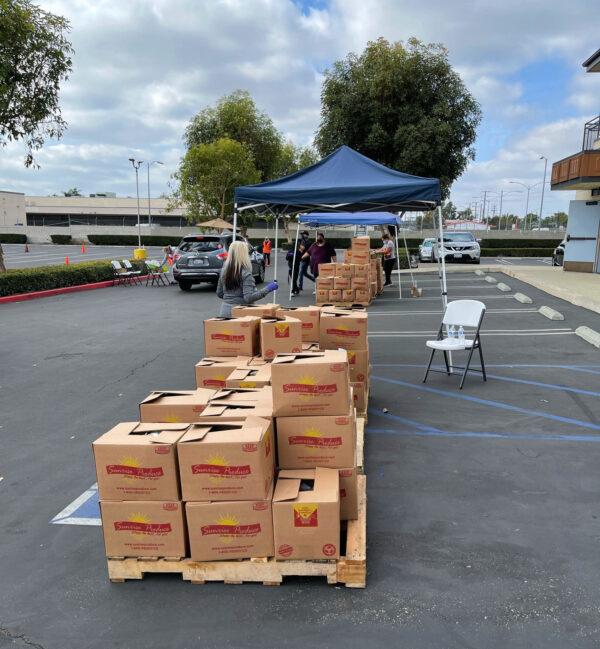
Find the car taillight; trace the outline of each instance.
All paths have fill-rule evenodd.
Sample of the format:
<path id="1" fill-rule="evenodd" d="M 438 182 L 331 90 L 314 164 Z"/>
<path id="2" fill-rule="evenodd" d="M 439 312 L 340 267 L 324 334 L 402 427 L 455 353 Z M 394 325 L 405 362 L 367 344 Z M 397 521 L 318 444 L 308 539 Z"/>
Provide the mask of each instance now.
<path id="1" fill-rule="evenodd" d="M 218 259 L 223 260 L 227 259 L 228 255 L 228 253 L 226 252 L 220 252 L 222 253 L 218 253 L 216 256 Z"/>

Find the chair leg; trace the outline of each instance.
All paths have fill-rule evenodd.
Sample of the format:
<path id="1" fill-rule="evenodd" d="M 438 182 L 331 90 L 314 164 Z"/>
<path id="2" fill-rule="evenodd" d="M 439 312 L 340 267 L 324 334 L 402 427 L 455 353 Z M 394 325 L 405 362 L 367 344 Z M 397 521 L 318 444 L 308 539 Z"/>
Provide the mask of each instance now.
<path id="1" fill-rule="evenodd" d="M 483 379 L 485 381 L 487 381 L 485 366 L 482 353 L 481 345 L 479 342 L 478 346 L 478 350 L 480 358 L 480 361 Z"/>
<path id="2" fill-rule="evenodd" d="M 432 348 L 432 350 L 426 372 L 422 382 L 425 383 L 427 379 L 434 356 L 436 350 Z"/>
<path id="3" fill-rule="evenodd" d="M 443 353 L 446 367 L 446 371 L 447 375 L 451 375 L 450 368 L 448 354 L 447 350 L 446 352 L 445 350 Z"/>
<path id="4" fill-rule="evenodd" d="M 465 366 L 464 372 L 462 377 L 461 380 L 459 388 L 460 389 L 462 390 L 464 383 L 470 364 L 474 349 L 474 346 L 472 346 L 469 353 L 466 365 Z"/>

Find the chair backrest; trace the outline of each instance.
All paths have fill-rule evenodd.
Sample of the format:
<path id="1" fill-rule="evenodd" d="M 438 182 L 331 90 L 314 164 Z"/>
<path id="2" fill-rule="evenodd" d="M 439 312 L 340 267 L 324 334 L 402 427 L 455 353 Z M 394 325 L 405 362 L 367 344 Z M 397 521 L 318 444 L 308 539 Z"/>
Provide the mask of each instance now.
<path id="1" fill-rule="evenodd" d="M 111 264 L 114 270 L 118 271 L 123 270 L 119 262 L 115 260 L 113 260 L 112 259 Z"/>
<path id="2" fill-rule="evenodd" d="M 129 260 L 127 259 L 123 259 L 122 262 L 124 267 L 129 270 L 133 269 L 133 267 Z"/>
<path id="3" fill-rule="evenodd" d="M 476 300 L 457 300 L 448 303 L 444 315 L 442 322 L 446 325 L 455 325 L 471 327 L 477 327 L 486 308 L 484 303 Z"/>

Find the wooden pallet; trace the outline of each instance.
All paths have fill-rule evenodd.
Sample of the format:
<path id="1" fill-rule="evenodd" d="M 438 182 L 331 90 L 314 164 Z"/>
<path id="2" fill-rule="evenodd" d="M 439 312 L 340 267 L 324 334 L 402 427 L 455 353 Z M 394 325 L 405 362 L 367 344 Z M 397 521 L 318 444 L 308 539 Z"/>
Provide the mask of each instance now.
<path id="1" fill-rule="evenodd" d="M 366 420 L 364 417 L 359 415 L 357 418 L 357 429 L 356 452 L 356 466 L 359 474 L 364 474 L 364 440 Z"/>
<path id="2" fill-rule="evenodd" d="M 179 573 L 183 579 L 196 584 L 204 584 L 208 582 L 223 582 L 227 584 L 239 584 L 247 582 L 256 582 L 271 586 L 280 585 L 285 576 L 321 576 L 326 578 L 329 584 L 343 584 L 347 587 L 356 588 L 366 588 L 366 476 L 358 475 L 359 511 L 358 520 L 348 521 L 346 532 L 346 555 L 336 560 L 301 560 L 279 561 L 272 558 L 264 558 L 235 561 L 221 561 L 199 562 L 188 559 L 108 558 L 108 575 L 111 582 L 123 582 L 128 579 L 142 579 L 146 573 Z"/>

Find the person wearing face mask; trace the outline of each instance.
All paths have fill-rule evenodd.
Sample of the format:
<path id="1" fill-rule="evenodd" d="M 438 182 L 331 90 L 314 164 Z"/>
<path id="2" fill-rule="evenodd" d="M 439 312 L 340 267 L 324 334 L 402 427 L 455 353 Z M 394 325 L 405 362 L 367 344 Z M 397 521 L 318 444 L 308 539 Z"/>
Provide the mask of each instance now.
<path id="1" fill-rule="evenodd" d="M 332 244 L 326 241 L 323 233 L 318 231 L 316 242 L 311 245 L 308 250 L 303 256 L 302 259 L 309 259 L 312 273 L 315 278 L 317 278 L 319 274 L 319 264 L 326 263 L 336 262 L 336 251 Z"/>

